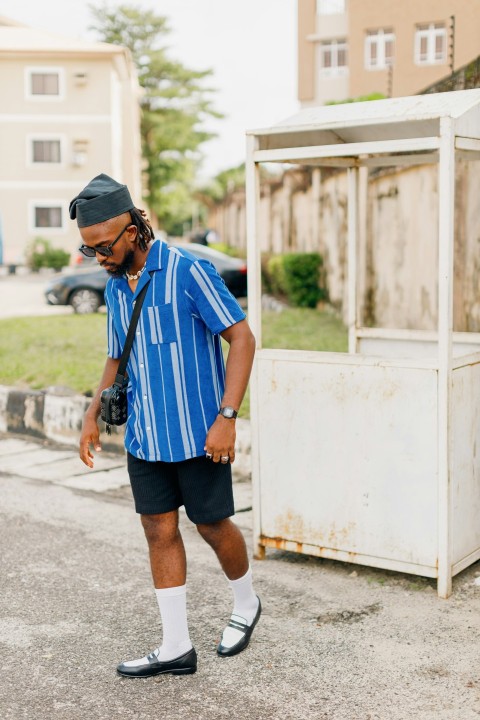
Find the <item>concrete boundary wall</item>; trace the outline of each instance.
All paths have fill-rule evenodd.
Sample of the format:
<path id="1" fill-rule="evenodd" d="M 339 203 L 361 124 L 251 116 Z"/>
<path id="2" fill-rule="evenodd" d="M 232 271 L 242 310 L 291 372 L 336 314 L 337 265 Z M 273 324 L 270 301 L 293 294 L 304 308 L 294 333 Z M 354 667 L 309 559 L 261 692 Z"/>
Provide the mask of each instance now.
<path id="1" fill-rule="evenodd" d="M 437 285 L 438 181 L 438 165 L 431 164 L 407 167 L 387 168 L 373 171 L 361 182 L 367 182 L 367 231 L 359 238 L 358 299 L 361 324 L 382 328 L 406 328 L 420 330 L 434 330 L 437 325 L 438 293 Z M 347 174 L 343 171 L 306 167 L 286 170 L 282 177 L 262 180 L 258 236 L 262 253 L 271 254 L 318 251 L 322 254 L 330 301 L 341 313 L 345 323 L 348 317 L 347 296 Z M 456 159 L 454 325 L 456 331 L 480 332 L 480 302 L 478 296 L 480 281 L 479 241 L 480 213 L 480 161 Z M 217 230 L 228 245 L 242 251 L 246 249 L 245 212 L 245 191 L 237 190 L 210 211 L 209 226 Z"/>
<path id="2" fill-rule="evenodd" d="M 0 385 L 0 433 L 12 433 L 22 435 L 28 435 L 76 447 L 78 443 L 84 414 L 92 399 L 81 395 L 62 395 L 58 393 L 19 389 Z M 237 474 L 248 477 L 251 471 L 250 454 L 250 422 L 240 418 L 236 421 L 237 433 L 235 469 Z M 105 424 L 100 419 L 99 423 L 102 446 L 106 451 L 123 451 L 123 427 L 113 427 L 111 436 L 105 434 Z"/>

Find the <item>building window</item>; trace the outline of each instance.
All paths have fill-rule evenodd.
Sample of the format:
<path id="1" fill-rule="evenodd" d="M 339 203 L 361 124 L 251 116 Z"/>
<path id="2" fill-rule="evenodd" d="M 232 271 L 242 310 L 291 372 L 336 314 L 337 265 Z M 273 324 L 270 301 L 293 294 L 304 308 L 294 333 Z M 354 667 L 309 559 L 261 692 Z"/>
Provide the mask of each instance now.
<path id="1" fill-rule="evenodd" d="M 59 206 L 42 206 L 44 207 L 35 206 L 34 211 L 35 212 L 34 223 L 35 228 L 62 228 L 63 224 L 62 219 L 62 208 Z"/>
<path id="2" fill-rule="evenodd" d="M 365 40 L 365 65 L 367 69 L 384 69 L 393 65 L 394 57 L 394 51 L 395 35 L 391 29 L 380 29 L 373 31 L 368 31 Z"/>
<path id="3" fill-rule="evenodd" d="M 65 136 L 51 133 L 40 134 L 27 134 L 26 140 L 27 164 L 31 166 L 42 165 L 53 165 L 57 166 L 64 165 L 65 159 L 65 154 L 66 140 Z"/>
<path id="4" fill-rule="evenodd" d="M 322 74 L 329 75 L 338 75 L 345 74 L 348 68 L 347 63 L 347 44 L 345 40 L 333 40 L 321 43 L 321 64 Z"/>
<path id="5" fill-rule="evenodd" d="M 417 26 L 415 38 L 415 62 L 420 65 L 444 63 L 446 59 L 447 33 L 446 28 L 444 23 L 431 23 Z"/>
<path id="6" fill-rule="evenodd" d="M 59 95 L 59 78 L 58 73 L 31 73 L 31 95 Z"/>
<path id="7" fill-rule="evenodd" d="M 62 68 L 48 67 L 28 67 L 25 72 L 25 89 L 26 97 L 31 100 L 59 100 L 63 99 L 64 91 L 64 72 Z"/>
<path id="8" fill-rule="evenodd" d="M 345 14 L 345 0 L 317 0 L 317 14 L 323 15 L 340 14 Z"/>
<path id="9" fill-rule="evenodd" d="M 60 140 L 32 140 L 32 163 L 61 163 L 61 145 Z"/>
<path id="10" fill-rule="evenodd" d="M 68 205 L 65 200 L 56 197 L 52 198 L 48 198 L 32 199 L 28 201 L 29 232 L 33 234 L 41 230 L 48 230 L 48 236 L 63 235 L 68 229 L 66 224 L 69 217 L 68 210 Z"/>

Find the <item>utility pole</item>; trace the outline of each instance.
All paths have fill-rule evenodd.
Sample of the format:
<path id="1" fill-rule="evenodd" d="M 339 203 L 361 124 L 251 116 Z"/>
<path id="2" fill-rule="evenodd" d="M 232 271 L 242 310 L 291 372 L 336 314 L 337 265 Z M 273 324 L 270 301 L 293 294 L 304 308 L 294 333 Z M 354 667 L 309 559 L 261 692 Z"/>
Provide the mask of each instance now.
<path id="1" fill-rule="evenodd" d="M 451 14 L 450 19 L 450 32 L 449 55 L 449 63 L 451 74 L 455 73 L 454 72 L 454 65 L 455 43 L 455 16 Z"/>
<path id="2" fill-rule="evenodd" d="M 393 89 L 393 64 L 391 61 L 388 65 L 387 84 L 387 97 L 390 98 L 392 97 Z"/>

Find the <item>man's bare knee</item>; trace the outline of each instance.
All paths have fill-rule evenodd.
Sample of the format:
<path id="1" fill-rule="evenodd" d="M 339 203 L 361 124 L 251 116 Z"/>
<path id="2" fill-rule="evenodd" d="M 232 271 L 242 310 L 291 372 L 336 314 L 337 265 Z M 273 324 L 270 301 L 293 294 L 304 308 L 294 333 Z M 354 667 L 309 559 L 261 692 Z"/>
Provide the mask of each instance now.
<path id="1" fill-rule="evenodd" d="M 220 541 L 227 527 L 229 521 L 228 519 L 210 523 L 201 523 L 196 525 L 197 530 L 202 537 L 209 545 L 213 546 Z"/>
<path id="2" fill-rule="evenodd" d="M 179 537 L 178 518 L 175 513 L 168 513 L 164 514 L 157 514 L 153 515 L 141 514 L 141 520 L 146 538 L 149 544 L 155 544 L 160 543 L 164 545 L 172 543 Z"/>

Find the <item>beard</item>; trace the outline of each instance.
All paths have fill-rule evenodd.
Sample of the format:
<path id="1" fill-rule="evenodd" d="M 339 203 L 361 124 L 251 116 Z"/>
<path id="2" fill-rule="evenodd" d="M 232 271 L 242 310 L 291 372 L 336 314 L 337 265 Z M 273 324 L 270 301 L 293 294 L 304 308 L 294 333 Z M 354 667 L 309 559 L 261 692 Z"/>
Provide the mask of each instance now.
<path id="1" fill-rule="evenodd" d="M 129 271 L 133 263 L 134 257 L 134 251 L 129 250 L 126 254 L 122 262 L 118 264 L 111 263 L 111 264 L 107 261 L 103 266 L 109 275 L 113 277 L 122 277 L 125 273 Z"/>

